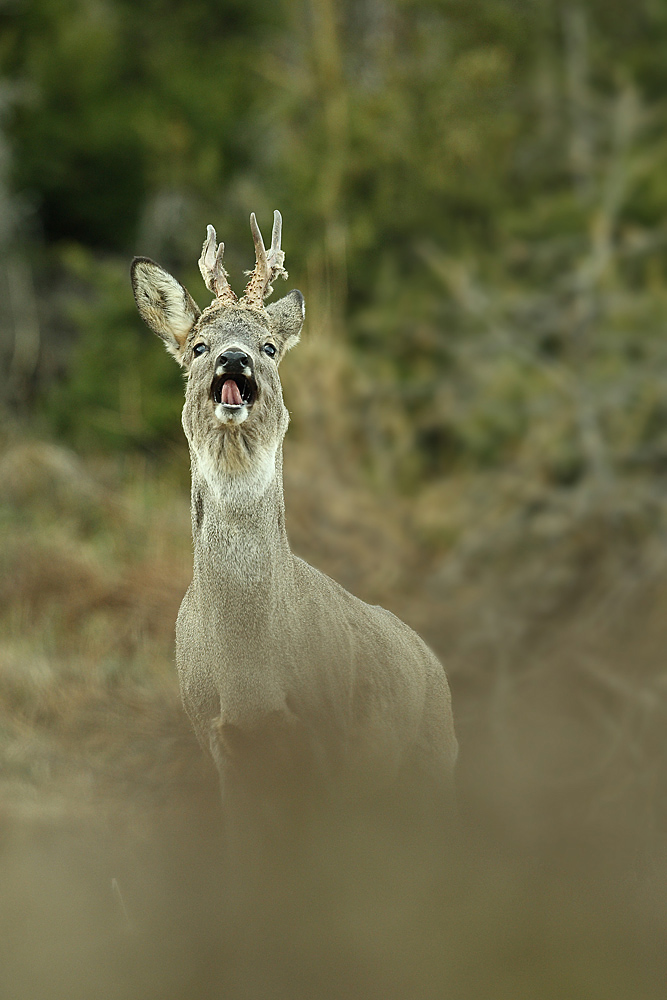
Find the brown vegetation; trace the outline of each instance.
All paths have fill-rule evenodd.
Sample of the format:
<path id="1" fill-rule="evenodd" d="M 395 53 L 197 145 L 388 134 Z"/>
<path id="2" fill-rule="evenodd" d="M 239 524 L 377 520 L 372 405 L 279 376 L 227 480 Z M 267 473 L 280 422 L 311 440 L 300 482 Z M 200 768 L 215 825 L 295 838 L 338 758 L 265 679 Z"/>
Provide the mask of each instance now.
<path id="1" fill-rule="evenodd" d="M 661 996 L 660 895 L 664 879 L 664 603 L 667 598 L 667 563 L 659 540 L 662 509 L 641 493 L 551 493 L 519 503 L 512 479 L 461 477 L 409 501 L 364 483 L 340 450 L 323 446 L 313 417 L 314 441 L 295 436 L 286 453 L 287 508 L 293 547 L 367 599 L 388 604 L 425 634 L 449 666 L 461 747 L 459 779 L 465 844 L 435 843 L 415 830 L 397 802 L 393 816 L 342 816 L 333 828 L 315 830 L 304 856 L 262 858 L 260 882 L 239 895 L 220 879 L 217 788 L 180 708 L 172 661 L 173 619 L 189 574 L 191 544 L 184 468 L 151 469 L 143 462 L 82 461 L 64 449 L 34 441 L 7 441 L 0 461 L 3 521 L 0 680 L 0 831 L 5 889 L 2 916 L 4 996 L 87 997 L 99 980 L 112 997 L 274 996 L 583 996 Z"/>

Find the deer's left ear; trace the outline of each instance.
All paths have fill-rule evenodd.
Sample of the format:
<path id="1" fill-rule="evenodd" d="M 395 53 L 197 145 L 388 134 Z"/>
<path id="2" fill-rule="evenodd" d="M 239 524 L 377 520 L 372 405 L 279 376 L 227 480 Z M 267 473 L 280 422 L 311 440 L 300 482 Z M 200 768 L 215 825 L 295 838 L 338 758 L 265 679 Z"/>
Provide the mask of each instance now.
<path id="1" fill-rule="evenodd" d="M 298 342 L 305 317 L 305 301 L 301 291 L 293 290 L 287 295 L 278 301 L 265 307 L 270 319 L 272 332 L 280 347 L 282 354 L 290 349 Z"/>
<path id="2" fill-rule="evenodd" d="M 138 309 L 145 322 L 164 342 L 167 349 L 180 363 L 188 335 L 200 314 L 200 310 L 186 289 L 172 276 L 149 258 L 136 257 L 131 266 L 131 282 Z"/>

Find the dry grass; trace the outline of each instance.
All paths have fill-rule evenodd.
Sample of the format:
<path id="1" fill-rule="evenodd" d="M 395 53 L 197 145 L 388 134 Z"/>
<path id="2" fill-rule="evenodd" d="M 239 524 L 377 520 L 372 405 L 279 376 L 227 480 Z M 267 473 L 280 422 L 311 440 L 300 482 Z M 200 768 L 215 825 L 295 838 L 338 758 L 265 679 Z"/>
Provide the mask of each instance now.
<path id="1" fill-rule="evenodd" d="M 658 998 L 664 994 L 665 775 L 665 613 L 667 573 L 660 500 L 628 485 L 606 495 L 575 493 L 527 495 L 516 482 L 460 477 L 407 501 L 386 491 L 376 493 L 352 473 L 342 451 L 304 440 L 297 427 L 285 455 L 288 519 L 294 548 L 367 599 L 384 602 L 421 629 L 449 664 L 461 745 L 460 787 L 465 838 L 444 844 L 414 829 L 397 803 L 394 815 L 348 815 L 316 830 L 304 857 L 262 859 L 260 877 L 246 893 L 235 896 L 221 874 L 217 785 L 182 716 L 172 663 L 173 621 L 191 570 L 186 469 L 87 461 L 43 442 L 14 441 L 0 455 L 0 492 L 3 542 L 0 557 L 0 868 L 2 875 L 0 995 L 15 998 L 354 997 Z M 111 879 L 116 879 L 132 925 L 129 931 Z"/>

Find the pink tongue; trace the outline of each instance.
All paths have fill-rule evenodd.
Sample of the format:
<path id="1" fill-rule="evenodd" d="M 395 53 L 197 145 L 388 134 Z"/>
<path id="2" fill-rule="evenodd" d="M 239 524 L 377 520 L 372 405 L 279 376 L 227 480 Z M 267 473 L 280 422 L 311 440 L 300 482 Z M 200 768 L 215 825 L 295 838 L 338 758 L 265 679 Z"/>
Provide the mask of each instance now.
<path id="1" fill-rule="evenodd" d="M 241 405 L 243 401 L 238 387 L 236 383 L 233 379 L 229 379 L 224 382 L 222 389 L 221 400 L 222 404 L 233 405 Z"/>

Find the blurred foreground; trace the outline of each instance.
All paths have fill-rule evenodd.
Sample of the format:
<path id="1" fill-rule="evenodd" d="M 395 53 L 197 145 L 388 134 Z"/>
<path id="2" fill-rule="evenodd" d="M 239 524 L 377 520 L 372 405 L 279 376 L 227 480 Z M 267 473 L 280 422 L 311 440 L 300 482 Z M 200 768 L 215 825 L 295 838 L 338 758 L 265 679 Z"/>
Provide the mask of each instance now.
<path id="1" fill-rule="evenodd" d="M 7 441 L 0 457 L 0 497 L 2 501 L 0 695 L 0 995 L 9 998 L 128 998 L 285 997 L 644 998 L 664 996 L 667 867 L 664 764 L 667 551 L 661 541 L 662 507 L 645 492 L 585 488 L 521 498 L 518 484 L 497 475 L 493 483 L 460 477 L 411 501 L 374 492 L 323 451 L 288 437 L 285 462 L 288 524 L 294 549 L 363 597 L 391 607 L 426 636 L 449 668 L 461 749 L 459 777 L 463 837 L 446 843 L 415 827 L 399 800 L 390 816 L 366 809 L 324 820 L 295 856 L 285 845 L 258 860 L 258 877 L 243 890 L 229 888 L 220 863 L 218 784 L 181 711 L 172 659 L 173 621 L 189 578 L 191 553 L 186 469 L 182 463 L 153 470 L 140 457 L 81 461 L 70 451 L 41 442 Z"/>

